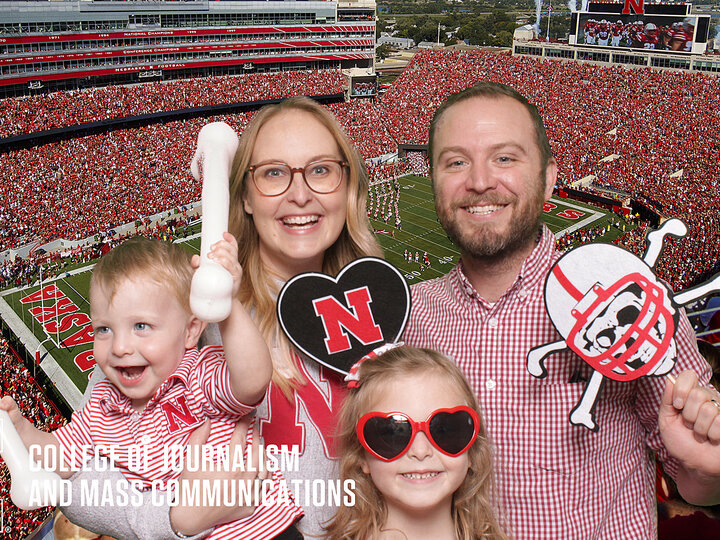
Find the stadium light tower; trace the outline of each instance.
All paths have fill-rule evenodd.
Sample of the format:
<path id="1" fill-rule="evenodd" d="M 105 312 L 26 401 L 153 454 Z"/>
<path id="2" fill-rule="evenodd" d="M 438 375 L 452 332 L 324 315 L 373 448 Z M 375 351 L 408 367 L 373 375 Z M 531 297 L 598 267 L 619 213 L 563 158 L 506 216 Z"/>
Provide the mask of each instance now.
<path id="1" fill-rule="evenodd" d="M 550 0 L 548 4 L 548 17 L 547 32 L 546 37 L 549 42 L 550 39 L 550 23 L 552 6 L 551 4 L 552 0 Z"/>

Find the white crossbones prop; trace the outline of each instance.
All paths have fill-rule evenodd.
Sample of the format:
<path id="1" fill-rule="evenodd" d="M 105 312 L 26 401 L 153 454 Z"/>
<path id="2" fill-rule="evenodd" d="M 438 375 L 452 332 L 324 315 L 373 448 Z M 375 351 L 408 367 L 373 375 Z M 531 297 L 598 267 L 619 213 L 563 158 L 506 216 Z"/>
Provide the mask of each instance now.
<path id="1" fill-rule="evenodd" d="M 532 349 L 527 355 L 527 370 L 538 379 L 548 375 L 543 362 L 550 354 L 570 348 L 594 369 L 580 401 L 570 413 L 570 423 L 583 426 L 594 431 L 598 429 L 593 412 L 605 377 L 620 381 L 630 381 L 646 375 L 661 376 L 670 372 L 674 366 L 677 354 L 674 336 L 678 320 L 678 308 L 720 289 L 720 273 L 705 283 L 675 295 L 657 278 L 652 270 L 662 250 L 664 237 L 668 234 L 679 239 L 688 233 L 683 221 L 674 218 L 668 220 L 658 229 L 647 234 L 648 247 L 643 259 L 615 245 L 596 243 L 583 245 L 568 252 L 555 263 L 545 282 L 545 301 L 548 314 L 563 340 L 546 344 Z"/>
<path id="2" fill-rule="evenodd" d="M 227 124 L 221 122 L 209 123 L 202 128 L 198 136 L 197 149 L 191 164 L 191 171 L 196 179 L 201 179 L 200 168 L 202 163 L 203 188 L 202 193 L 202 224 L 200 266 L 194 274 L 191 287 L 190 304 L 192 311 L 199 319 L 209 322 L 218 322 L 228 318 L 231 309 L 233 280 L 231 275 L 224 267 L 208 258 L 208 254 L 212 245 L 221 239 L 228 227 L 229 205 L 229 178 L 233 161 L 238 145 L 238 137 L 234 130 Z"/>

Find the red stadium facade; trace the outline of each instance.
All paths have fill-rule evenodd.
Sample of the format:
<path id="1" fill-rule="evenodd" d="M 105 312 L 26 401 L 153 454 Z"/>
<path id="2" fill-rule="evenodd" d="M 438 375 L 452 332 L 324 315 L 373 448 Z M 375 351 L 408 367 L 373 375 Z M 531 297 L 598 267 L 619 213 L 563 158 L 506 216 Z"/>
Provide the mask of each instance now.
<path id="1" fill-rule="evenodd" d="M 128 84 L 152 80 L 308 69 L 369 68 L 373 66 L 375 34 L 375 3 L 371 0 L 319 1 L 275 1 L 265 2 L 219 1 L 175 2 L 95 1 L 79 2 L 38 0 L 23 2 L 4 2 L 0 22 L 0 98 L 111 84 Z"/>

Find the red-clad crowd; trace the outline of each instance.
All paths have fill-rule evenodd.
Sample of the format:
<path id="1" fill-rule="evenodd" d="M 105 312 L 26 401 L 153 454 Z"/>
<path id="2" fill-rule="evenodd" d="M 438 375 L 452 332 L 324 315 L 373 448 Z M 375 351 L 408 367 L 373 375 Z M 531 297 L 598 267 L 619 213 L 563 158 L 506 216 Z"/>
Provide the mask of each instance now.
<path id="1" fill-rule="evenodd" d="M 409 163 L 409 165 L 413 174 L 427 177 L 429 174 L 429 161 L 427 157 L 427 154 L 422 152 L 413 151 L 411 152 L 407 152 L 406 157 Z"/>
<path id="2" fill-rule="evenodd" d="M 342 93 L 344 88 L 344 78 L 340 70 L 308 70 L 277 73 L 261 73 L 237 76 L 225 76 L 178 80 L 166 82 L 153 82 L 132 86 L 117 86 L 56 93 L 23 98 L 9 98 L 0 100 L 0 138 L 110 119 L 197 107 L 280 98 L 293 95 L 321 95 Z"/>
<path id="3" fill-rule="evenodd" d="M 330 104 L 327 107 L 336 117 L 353 143 L 365 159 L 372 158 L 397 151 L 397 144 L 386 128 L 383 120 L 375 104 L 368 100 L 361 100 L 357 99 L 349 102 Z"/>
<path id="4" fill-rule="evenodd" d="M 241 134 L 254 112 L 236 114 L 151 125 L 135 129 L 119 130 L 0 154 L 0 170 L 4 171 L 4 181 L 0 187 L 0 251 L 34 242 L 43 243 L 58 238 L 77 240 L 150 215 L 197 200 L 201 193 L 201 184 L 190 175 L 189 164 L 194 152 L 198 131 L 209 121 L 225 121 Z M 396 151 L 396 144 L 384 128 L 374 105 L 366 101 L 334 104 L 330 107 L 365 158 Z M 15 267 L 23 266 L 23 272 L 0 272 L 15 279 L 34 272 L 33 262 L 14 263 Z"/>
<path id="5" fill-rule="evenodd" d="M 181 207 L 178 214 L 164 220 L 151 223 L 149 219 L 136 221 L 136 227 L 123 234 L 112 231 L 96 235 L 95 241 L 81 247 L 63 252 L 54 252 L 39 254 L 34 254 L 25 258 L 17 257 L 13 260 L 7 259 L 0 264 L 0 287 L 29 285 L 40 280 L 53 278 L 102 255 L 129 236 L 134 235 L 141 235 L 166 240 L 170 240 L 187 236 L 189 219 L 185 207 Z M 41 267 L 43 272 L 41 277 L 40 272 Z"/>
<path id="6" fill-rule="evenodd" d="M 207 122 L 219 120 L 226 121 L 239 132 L 243 130 L 249 118 L 248 112 L 229 116 L 206 118 L 152 125 L 137 129 L 121 130 L 0 154 L 0 168 L 5 179 L 0 186 L 0 251 L 35 241 L 49 241 L 56 238 L 81 239 L 126 223 L 200 199 L 201 185 L 191 175 L 189 165 L 194 152 L 198 132 Z"/>
<path id="7" fill-rule="evenodd" d="M 559 167 L 559 185 L 568 185 L 591 174 L 596 179 L 590 190 L 603 186 L 628 193 L 664 215 L 683 218 L 691 231 L 683 241 L 673 242 L 659 262 L 659 274 L 677 289 L 685 287 L 712 268 L 720 255 L 720 199 L 717 195 L 717 164 L 720 160 L 720 81 L 701 74 L 562 62 L 484 52 L 426 51 L 419 53 L 380 101 L 358 100 L 328 106 L 366 159 L 397 151 L 398 143 L 426 143 L 428 127 L 435 109 L 448 95 L 484 78 L 514 86 L 540 108 Z M 6 181 L 0 187 L 0 249 L 61 237 L 78 239 L 198 198 L 201 189 L 187 171 L 197 132 L 204 123 L 215 119 L 197 119 L 91 136 L 0 155 L 0 162 Z M 35 130 L 36 120 L 22 123 L 23 114 L 51 118 L 44 127 L 107 117 L 192 106 L 298 94 L 327 93 L 342 89 L 342 74 L 337 71 L 248 75 L 244 78 L 224 77 L 143 85 L 130 88 L 115 87 L 32 98 L 46 101 L 36 106 L 24 99 L 0 101 L 5 118 L 19 115 L 18 130 Z M 241 132 L 252 113 L 227 116 L 225 120 Z M 413 170 L 425 168 L 416 155 L 409 156 Z M 77 116 L 93 108 L 93 117 Z"/>
<path id="8" fill-rule="evenodd" d="M 52 431 L 65 424 L 66 420 L 57 410 L 45 395 L 31 373 L 11 349 L 5 339 L 0 338 L 0 361 L 3 367 L 0 374 L 0 395 L 9 395 L 14 398 L 26 418 L 38 427 L 47 431 Z M 1 533 L 4 538 L 24 538 L 39 526 L 52 512 L 53 508 L 44 508 L 32 511 L 23 511 L 19 509 L 11 502 L 9 494 L 11 485 L 9 471 L 5 463 L 0 459 L 0 504 L 3 510 L 3 524 L 5 528 Z"/>

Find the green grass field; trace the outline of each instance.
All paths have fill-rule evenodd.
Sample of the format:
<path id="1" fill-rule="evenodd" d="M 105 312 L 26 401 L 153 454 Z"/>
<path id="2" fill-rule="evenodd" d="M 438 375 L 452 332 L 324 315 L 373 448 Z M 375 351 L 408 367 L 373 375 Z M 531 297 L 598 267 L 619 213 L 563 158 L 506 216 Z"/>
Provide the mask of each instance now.
<path id="1" fill-rule="evenodd" d="M 90 330 L 88 295 L 92 265 L 87 265 L 43 283 L 42 292 L 39 284 L 2 294 L 0 302 L 3 318 L 31 353 L 39 349 L 41 357 L 40 366 L 66 398 L 71 407 L 76 408 L 94 364 L 92 356 L 92 334 Z M 444 275 L 457 262 L 459 253 L 440 226 L 435 213 L 431 185 L 426 177 L 408 176 L 401 179 L 400 201 L 399 205 L 402 227 L 391 235 L 394 215 L 388 223 L 371 221 L 384 250 L 386 259 L 400 269 L 410 284 Z M 543 219 L 555 233 L 581 226 L 586 227 L 598 227 L 608 223 L 612 215 L 598 209 L 573 201 L 553 198 L 546 206 Z M 183 241 L 189 251 L 199 253 L 200 237 L 196 234 Z M 419 252 L 420 262 L 408 262 L 404 257 L 405 250 L 412 253 Z M 604 240 L 611 241 L 621 233 L 614 228 Z M 423 252 L 428 252 L 430 266 L 422 265 Z"/>

